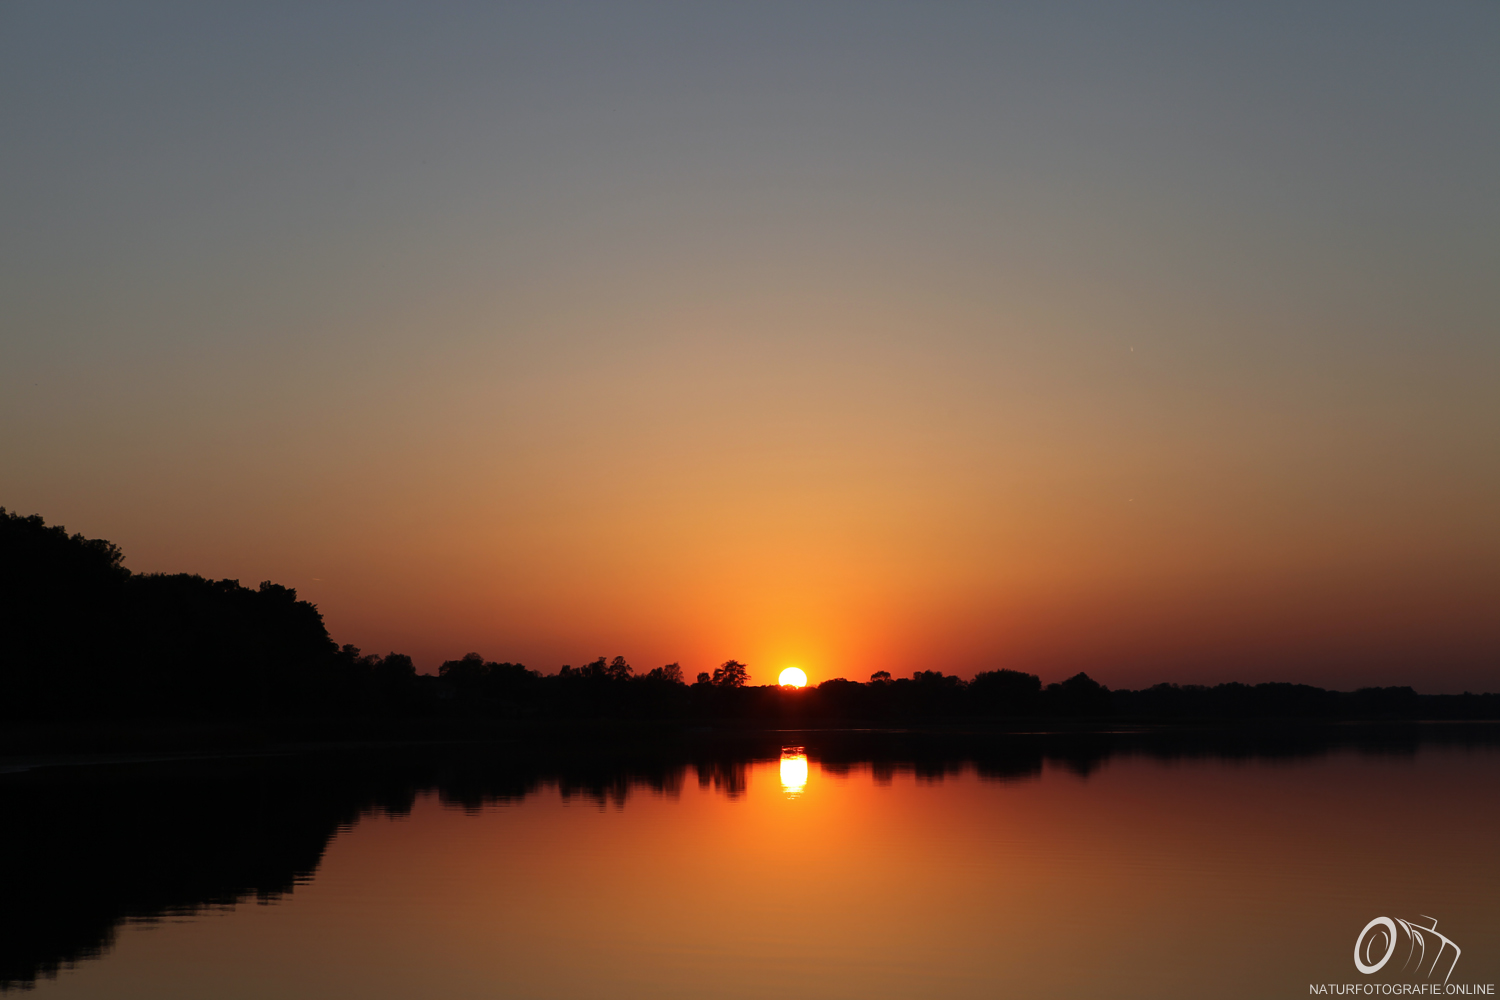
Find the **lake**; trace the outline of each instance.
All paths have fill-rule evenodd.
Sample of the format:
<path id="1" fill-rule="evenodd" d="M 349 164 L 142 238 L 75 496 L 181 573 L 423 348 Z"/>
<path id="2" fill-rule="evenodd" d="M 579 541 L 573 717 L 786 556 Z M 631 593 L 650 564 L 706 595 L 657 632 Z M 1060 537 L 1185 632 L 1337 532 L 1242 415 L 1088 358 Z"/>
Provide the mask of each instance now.
<path id="1" fill-rule="evenodd" d="M 1319 984 L 1444 992 L 1500 981 L 1500 743 L 1492 726 L 1092 734 L 757 733 L 624 741 L 304 754 L 33 768 L 0 775 L 4 830 L 1 979 L 38 997 L 184 998 L 1059 997 L 1302 997 Z M 1367 966 L 1392 953 L 1371 975 L 1354 967 L 1357 939 Z"/>

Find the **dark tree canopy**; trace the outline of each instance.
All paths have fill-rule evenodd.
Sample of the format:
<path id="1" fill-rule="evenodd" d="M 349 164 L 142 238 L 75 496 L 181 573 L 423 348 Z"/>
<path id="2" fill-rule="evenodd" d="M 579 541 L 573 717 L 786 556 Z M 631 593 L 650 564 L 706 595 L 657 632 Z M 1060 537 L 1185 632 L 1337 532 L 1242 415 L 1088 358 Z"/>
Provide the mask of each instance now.
<path id="1" fill-rule="evenodd" d="M 318 676 L 319 668 L 330 667 L 337 651 L 315 606 L 298 599 L 295 591 L 267 581 L 252 590 L 233 580 L 209 580 L 189 574 L 132 574 L 123 567 L 121 553 L 114 544 L 46 526 L 40 517 L 20 517 L 0 509 L 0 629 L 5 647 L 0 662 L 0 713 L 47 718 L 196 713 L 223 717 L 280 712 L 326 695 L 330 675 Z"/>
<path id="2" fill-rule="evenodd" d="M 682 670 L 679 664 L 675 662 L 650 670 L 645 678 L 655 683 L 680 684 L 684 683 Z"/>
<path id="3" fill-rule="evenodd" d="M 186 574 L 134 574 L 125 568 L 119 547 L 0 509 L 0 719 L 46 721 L 147 718 L 183 721 L 301 717 L 686 720 L 698 718 L 774 723 L 1050 718 L 1180 721 L 1240 719 L 1464 719 L 1500 717 L 1500 695 L 1420 696 L 1409 687 L 1373 688 L 1344 693 L 1295 684 L 1158 685 L 1138 691 L 1112 691 L 1083 673 L 1043 686 L 1038 676 L 1012 669 L 983 670 L 970 681 L 932 669 L 916 669 L 908 679 L 877 669 L 866 683 L 837 678 L 798 691 L 749 684 L 749 667 L 728 659 L 689 687 L 677 662 L 636 674 L 624 656 L 604 657 L 548 675 L 511 662 L 491 662 L 475 651 L 442 664 L 436 676 L 418 674 L 410 657 L 401 654 L 367 655 L 351 644 L 336 648 L 317 608 L 286 587 L 265 580 L 257 588 Z"/>
<path id="4" fill-rule="evenodd" d="M 714 670 L 711 680 L 712 684 L 720 687 L 737 688 L 745 686 L 748 681 L 748 668 L 738 661 L 730 659 Z"/>

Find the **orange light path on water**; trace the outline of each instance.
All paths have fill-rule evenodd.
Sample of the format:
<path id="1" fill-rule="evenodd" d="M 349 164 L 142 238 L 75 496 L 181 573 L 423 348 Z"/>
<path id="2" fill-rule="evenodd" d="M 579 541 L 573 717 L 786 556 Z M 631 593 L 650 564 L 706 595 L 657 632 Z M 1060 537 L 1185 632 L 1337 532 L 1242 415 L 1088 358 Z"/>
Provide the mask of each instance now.
<path id="1" fill-rule="evenodd" d="M 420 797 L 407 817 L 366 819 L 334 838 L 313 880 L 273 906 L 242 906 L 206 919 L 123 930 L 109 960 L 86 963 L 38 989 L 63 999 L 124 995 L 149 972 L 155 997 L 215 996 L 226 982 L 252 982 L 262 994 L 309 1000 L 336 992 L 379 1000 L 431 993 L 436 982 L 448 996 L 593 996 L 626 981 L 621 997 L 910 998 L 942 976 L 953 1000 L 1015 994 L 1045 998 L 1189 996 L 1204 981 L 1232 1000 L 1275 995 L 1294 974 L 1306 982 L 1348 967 L 1355 934 L 1406 886 L 1443 887 L 1441 923 L 1493 934 L 1494 917 L 1484 893 L 1454 892 L 1453 858 L 1463 858 L 1473 885 L 1495 884 L 1500 866 L 1491 847 L 1499 805 L 1472 793 L 1497 775 L 1494 756 L 1427 754 L 1398 772 L 1367 759 L 1334 755 L 1287 772 L 1256 765 L 1113 759 L 1082 778 L 1067 764 L 987 778 L 973 770 L 921 773 L 910 764 L 826 763 L 790 745 L 774 761 L 727 767 L 712 781 L 688 768 L 656 790 L 643 786 L 606 808 L 551 790 L 469 812 L 432 794 Z M 1445 852 L 1391 852 L 1435 822 L 1445 831 Z M 1493 956 L 1466 948 L 1459 973 L 1487 983 L 1494 976 Z M 736 904 L 736 934 L 722 933 L 725 899 Z M 1360 881 L 1372 869 L 1389 876 L 1377 885 Z M 1276 961 L 1244 962 L 1245 954 L 1276 955 Z M 790 922 L 809 931 L 788 937 Z"/>
<path id="2" fill-rule="evenodd" d="M 783 792 L 789 797 L 799 796 L 806 787 L 809 776 L 809 764 L 807 755 L 801 747 L 783 749 L 779 767 L 780 778 Z"/>

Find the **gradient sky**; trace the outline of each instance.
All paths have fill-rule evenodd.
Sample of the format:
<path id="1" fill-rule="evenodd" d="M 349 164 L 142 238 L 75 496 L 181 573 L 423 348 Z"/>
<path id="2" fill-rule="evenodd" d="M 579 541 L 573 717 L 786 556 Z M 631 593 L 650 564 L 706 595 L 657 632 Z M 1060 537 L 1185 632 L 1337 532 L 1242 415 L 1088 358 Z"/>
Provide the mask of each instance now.
<path id="1" fill-rule="evenodd" d="M 0 505 L 122 544 L 131 568 L 283 582 L 318 604 L 338 641 L 411 652 L 424 670 L 471 650 L 545 670 L 619 652 L 640 669 L 678 660 L 690 675 L 735 656 L 763 683 L 792 663 L 819 680 L 874 671 L 1027 669 L 1050 681 L 1083 669 L 1111 686 L 1238 679 L 1500 691 L 1500 7 L 1495 4 L 1080 4 L 85 4 L 0 4 Z"/>

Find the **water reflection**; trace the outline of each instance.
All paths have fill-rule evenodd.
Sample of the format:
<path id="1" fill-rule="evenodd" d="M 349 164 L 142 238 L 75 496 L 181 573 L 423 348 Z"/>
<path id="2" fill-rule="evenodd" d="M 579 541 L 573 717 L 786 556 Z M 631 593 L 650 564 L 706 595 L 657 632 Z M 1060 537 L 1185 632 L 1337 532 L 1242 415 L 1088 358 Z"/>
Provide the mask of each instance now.
<path id="1" fill-rule="evenodd" d="M 630 744 L 457 747 L 87 768 L 40 769 L 0 776 L 0 985 L 20 988 L 108 951 L 122 927 L 254 901 L 269 903 L 296 893 L 321 874 L 328 845 L 337 834 L 379 817 L 403 817 L 428 798 L 461 821 L 550 792 L 554 803 L 585 805 L 554 829 L 591 837 L 581 816 L 618 814 L 637 796 L 677 809 L 691 778 L 726 808 L 725 827 L 664 812 L 652 837 L 671 839 L 678 857 L 694 858 L 698 842 L 719 844 L 731 829 L 764 835 L 765 824 L 790 822 L 747 807 L 759 787 L 782 803 L 799 797 L 797 841 L 825 850 L 824 867 L 807 873 L 814 881 L 847 864 L 840 845 L 861 843 L 872 800 L 834 802 L 836 788 L 865 788 L 878 795 L 903 775 L 909 788 L 936 788 L 955 780 L 1024 788 L 1046 773 L 1092 782 L 1110 760 L 1306 761 L 1349 750 L 1399 774 L 1424 746 L 1474 749 L 1500 745 L 1495 726 L 1408 727 L 1010 735 L 947 733 L 808 733 L 794 746 L 778 734 L 752 733 Z M 731 852 L 707 854 L 697 880 L 730 879 L 736 892 L 755 892 L 755 864 Z M 1285 774 L 1265 785 L 1267 810 L 1303 794 Z M 1476 801 L 1471 791 L 1455 778 L 1451 802 Z M 826 777 L 815 796 L 804 795 L 813 767 Z M 1081 854 L 1125 843 L 1111 832 Z M 1230 835 L 1203 819 L 1204 842 Z M 907 877 L 892 866 L 870 885 Z M 1432 835 L 1446 836 L 1441 816 L 1432 815 Z M 855 889 L 872 873 L 864 869 L 850 875 Z M 668 902 L 681 887 L 656 888 Z M 918 886 L 914 913 L 926 912 Z M 1141 857 L 1160 849 L 1147 838 Z M 1413 896 L 1413 911 L 1430 905 Z M 545 837 L 534 850 L 551 851 Z"/>
<path id="2" fill-rule="evenodd" d="M 803 792 L 808 780 L 808 759 L 804 747 L 799 746 L 783 748 L 780 761 L 780 778 L 783 791 L 788 798 L 795 798 Z"/>

